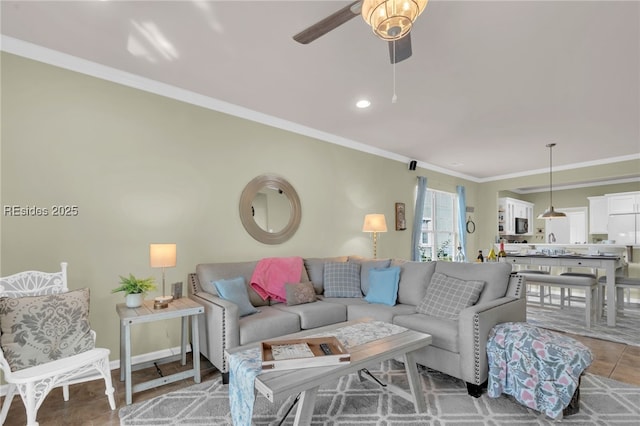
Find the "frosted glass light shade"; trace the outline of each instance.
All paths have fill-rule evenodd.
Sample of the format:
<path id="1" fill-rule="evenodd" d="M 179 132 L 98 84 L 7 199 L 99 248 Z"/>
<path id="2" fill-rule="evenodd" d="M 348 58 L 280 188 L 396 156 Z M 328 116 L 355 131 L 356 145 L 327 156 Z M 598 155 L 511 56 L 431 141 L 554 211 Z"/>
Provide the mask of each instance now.
<path id="1" fill-rule="evenodd" d="M 428 0 L 363 0 L 361 13 L 365 22 L 370 25 L 377 36 L 384 40 L 396 40 L 405 36 L 411 29 L 413 23 L 426 7 Z"/>

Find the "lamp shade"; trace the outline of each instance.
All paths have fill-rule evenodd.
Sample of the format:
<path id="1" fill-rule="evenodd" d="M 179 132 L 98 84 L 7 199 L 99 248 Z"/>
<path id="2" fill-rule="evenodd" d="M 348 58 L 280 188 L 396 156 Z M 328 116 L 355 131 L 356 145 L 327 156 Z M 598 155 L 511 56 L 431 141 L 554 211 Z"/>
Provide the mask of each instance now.
<path id="1" fill-rule="evenodd" d="M 387 232 L 387 227 L 385 218 L 384 214 L 367 214 L 364 219 L 364 222 L 362 232 Z"/>
<path id="2" fill-rule="evenodd" d="M 384 40 L 396 40 L 402 38 L 410 31 L 414 21 L 422 13 L 426 6 L 428 0 L 363 0 L 361 12 L 363 18 L 372 28 L 375 34 Z"/>
<path id="3" fill-rule="evenodd" d="M 150 266 L 154 268 L 167 267 L 176 267 L 176 244 L 169 244 L 150 244 Z"/>

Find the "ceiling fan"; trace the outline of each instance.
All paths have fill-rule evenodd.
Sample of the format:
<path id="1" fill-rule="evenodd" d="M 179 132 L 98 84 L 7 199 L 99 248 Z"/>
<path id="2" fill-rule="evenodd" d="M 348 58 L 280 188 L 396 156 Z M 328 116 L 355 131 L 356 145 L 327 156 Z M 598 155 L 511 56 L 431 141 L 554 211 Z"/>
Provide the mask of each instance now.
<path id="1" fill-rule="evenodd" d="M 375 34 L 382 39 L 388 41 L 390 60 L 393 65 L 410 57 L 412 53 L 410 31 L 413 23 L 417 17 L 425 8 L 428 0 L 357 0 L 337 11 L 297 34 L 293 36 L 294 40 L 302 44 L 307 44 L 347 22 L 358 15 L 362 15 L 365 21 L 372 27 Z"/>

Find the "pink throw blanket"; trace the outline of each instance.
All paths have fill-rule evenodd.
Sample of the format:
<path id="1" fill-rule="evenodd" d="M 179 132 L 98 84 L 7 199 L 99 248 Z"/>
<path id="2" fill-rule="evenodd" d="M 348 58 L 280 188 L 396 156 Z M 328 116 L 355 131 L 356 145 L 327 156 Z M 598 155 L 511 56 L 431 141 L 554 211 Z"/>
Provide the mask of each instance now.
<path id="1" fill-rule="evenodd" d="M 265 300 L 269 297 L 281 302 L 286 302 L 286 295 L 285 284 L 290 283 L 296 283 L 300 282 L 302 272 L 303 262 L 302 257 L 280 257 L 276 258 L 265 258 L 260 260 L 257 264 L 252 276 L 250 286 Z"/>

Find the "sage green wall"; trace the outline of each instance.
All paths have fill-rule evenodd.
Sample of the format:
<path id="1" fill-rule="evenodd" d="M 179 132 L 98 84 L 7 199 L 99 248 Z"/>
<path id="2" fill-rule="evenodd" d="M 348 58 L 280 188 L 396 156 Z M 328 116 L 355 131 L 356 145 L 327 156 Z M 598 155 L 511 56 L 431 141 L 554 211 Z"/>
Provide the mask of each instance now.
<path id="1" fill-rule="evenodd" d="M 55 271 L 61 261 L 69 261 L 69 286 L 91 288 L 91 322 L 98 335 L 98 345 L 112 349 L 112 360 L 118 358 L 119 333 L 115 305 L 123 301 L 123 294 L 110 294 L 120 275 L 154 276 L 160 281 L 161 271 L 149 268 L 148 245 L 152 242 L 176 242 L 178 253 L 177 267 L 166 270 L 167 282 L 184 281 L 198 263 L 249 260 L 278 255 L 325 256 L 356 254 L 366 256 L 373 254 L 369 235 L 360 232 L 365 213 L 385 213 L 390 231 L 380 236 L 378 257 L 410 257 L 410 231 L 394 231 L 394 202 L 405 202 L 408 224 L 413 220 L 416 175 L 427 175 L 430 187 L 455 193 L 456 184 L 467 185 L 468 205 L 475 205 L 477 185 L 427 170 L 408 171 L 406 164 L 339 146 L 5 53 L 1 54 L 2 92 L 1 205 L 33 206 L 50 209 L 54 205 L 77 205 L 80 213 L 74 217 L 1 217 L 1 276 L 29 269 Z M 257 175 L 268 172 L 282 175 L 296 188 L 302 203 L 302 222 L 295 236 L 284 244 L 271 246 L 256 242 L 244 231 L 238 213 L 239 197 L 245 185 Z M 135 355 L 179 345 L 179 323 L 171 321 L 157 325 L 142 325 L 133 329 Z"/>
<path id="2" fill-rule="evenodd" d="M 372 250 L 370 237 L 360 231 L 365 213 L 385 213 L 390 231 L 380 236 L 378 257 L 410 257 L 410 231 L 394 231 L 394 202 L 406 202 L 406 221 L 411 225 L 413 218 L 416 176 L 426 175 L 429 188 L 455 193 L 456 184 L 466 186 L 467 205 L 476 208 L 470 215 L 476 224 L 476 233 L 467 235 L 467 253 L 471 258 L 479 248 L 486 250 L 495 239 L 497 198 L 499 190 L 547 184 L 547 174 L 479 184 L 428 170 L 408 171 L 405 163 L 368 154 L 19 57 L 1 53 L 1 204 L 49 208 L 53 205 L 77 205 L 80 213 L 75 217 L 12 217 L 1 214 L 0 275 L 5 276 L 25 269 L 57 270 L 61 261 L 68 261 L 70 288 L 89 287 L 91 291 L 91 322 L 98 335 L 98 345 L 112 349 L 112 359 L 117 359 L 119 338 L 115 304 L 124 301 L 121 294 L 110 294 L 121 274 L 160 277 L 160 271 L 149 268 L 148 244 L 152 242 L 176 242 L 178 249 L 178 265 L 167 270 L 167 282 L 184 281 L 197 263 L 247 260 L 279 255 L 324 256 L 356 254 L 370 257 Z M 300 196 L 303 211 L 301 225 L 294 237 L 282 245 L 270 246 L 256 242 L 244 231 L 238 215 L 238 202 L 243 187 L 256 176 L 267 172 L 279 174 L 291 182 Z M 134 355 L 179 345 L 179 325 L 172 321 L 134 328 Z M 637 173 L 640 162 L 633 161 L 576 172 L 554 174 L 554 182 L 565 183 Z"/>
<path id="3" fill-rule="evenodd" d="M 589 202 L 588 197 L 605 195 L 604 194 L 625 192 L 640 191 L 640 182 L 624 183 L 592 187 L 557 190 L 553 190 L 553 202 L 556 209 L 579 207 L 589 207 Z M 536 214 L 542 213 L 547 207 L 549 203 L 549 191 L 544 192 L 518 195 L 518 198 L 534 203 L 536 206 Z"/>
<path id="4" fill-rule="evenodd" d="M 534 203 L 534 219 L 541 213 L 549 206 L 549 191 L 527 194 L 519 194 L 512 191 L 513 189 L 548 185 L 549 173 L 540 174 L 517 178 L 492 181 L 481 185 L 478 194 L 482 213 L 483 225 L 480 237 L 481 241 L 496 241 L 496 226 L 494 217 L 499 196 L 508 196 Z M 594 166 L 563 171 L 553 171 L 553 178 L 554 186 L 567 185 L 588 181 L 606 181 L 622 177 L 637 176 L 640 169 L 640 160 L 630 160 L 606 165 Z M 588 206 L 588 197 L 620 192 L 640 191 L 640 182 L 623 183 L 553 191 L 553 204 L 556 209 L 562 208 Z M 545 222 L 541 219 L 535 219 L 533 226 L 544 228 Z M 634 255 L 634 260 L 639 258 Z"/>

